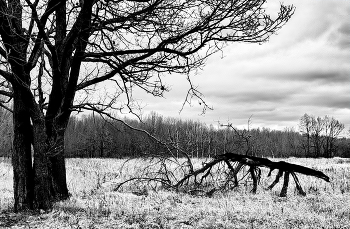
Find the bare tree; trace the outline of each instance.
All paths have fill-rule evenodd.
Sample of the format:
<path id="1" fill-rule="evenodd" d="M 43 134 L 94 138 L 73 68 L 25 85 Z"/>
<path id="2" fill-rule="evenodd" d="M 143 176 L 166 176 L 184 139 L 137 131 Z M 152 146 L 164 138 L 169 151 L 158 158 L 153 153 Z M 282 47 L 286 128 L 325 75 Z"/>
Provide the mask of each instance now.
<path id="1" fill-rule="evenodd" d="M 314 156 L 316 157 L 320 157 L 321 155 L 321 147 L 323 143 L 322 133 L 324 129 L 324 120 L 320 117 L 314 118 L 316 117 L 312 117 L 311 134 L 312 148 L 313 146 L 314 152 Z"/>
<path id="2" fill-rule="evenodd" d="M 336 140 L 340 133 L 344 130 L 345 126 L 340 122 L 332 117 L 325 116 L 324 118 L 311 116 L 304 114 L 300 120 L 300 129 L 305 135 L 307 139 L 307 144 L 308 152 L 310 153 L 310 148 L 313 148 L 313 156 L 318 157 L 323 156 L 328 157 L 332 157 L 336 149 Z M 309 156 L 312 154 L 307 154 Z"/>
<path id="3" fill-rule="evenodd" d="M 324 152 L 324 156 L 329 158 L 333 156 L 336 150 L 336 140 L 340 133 L 344 130 L 345 126 L 340 122 L 332 117 L 325 116 L 324 121 L 324 127 L 325 143 L 323 144 Z"/>
<path id="4" fill-rule="evenodd" d="M 0 75 L 9 85 L 0 92 L 13 99 L 14 149 L 13 157 L 15 210 L 32 209 L 50 209 L 54 200 L 65 199 L 69 197 L 65 176 L 64 151 L 64 134 L 71 112 L 84 109 L 107 112 L 113 109 L 130 112 L 138 108 L 132 95 L 135 88 L 139 88 L 155 96 L 162 96 L 167 89 L 162 77 L 166 74 L 177 73 L 187 74 L 203 66 L 207 57 L 220 50 L 229 42 L 241 42 L 260 43 L 265 41 L 288 21 L 294 11 L 294 7 L 281 5 L 278 15 L 274 17 L 267 15 L 264 8 L 265 1 L 239 1 L 217 0 L 213 1 L 147 0 L 86 0 L 82 1 L 72 0 L 65 1 L 61 0 L 14 0 L 10 1 L 0 0 L 0 59 L 1 63 Z M 187 98 L 189 103 L 191 96 L 201 96 L 192 85 L 188 74 L 190 85 Z M 34 165 L 31 160 L 31 146 L 34 152 Z"/>
<path id="5" fill-rule="evenodd" d="M 305 113 L 300 119 L 299 129 L 301 132 L 306 138 L 306 143 L 304 143 L 302 144 L 304 149 L 305 149 L 306 156 L 310 156 L 311 142 L 311 137 L 312 121 L 312 117 Z"/>

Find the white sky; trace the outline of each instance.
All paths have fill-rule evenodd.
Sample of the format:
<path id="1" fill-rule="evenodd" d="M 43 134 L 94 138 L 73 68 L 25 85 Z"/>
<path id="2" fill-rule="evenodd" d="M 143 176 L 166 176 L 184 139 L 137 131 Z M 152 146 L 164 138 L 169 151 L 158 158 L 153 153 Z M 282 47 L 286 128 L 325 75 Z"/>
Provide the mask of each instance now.
<path id="1" fill-rule="evenodd" d="M 144 113 L 155 111 L 164 116 L 195 120 L 216 125 L 217 121 L 224 123 L 229 122 L 238 127 L 247 127 L 247 120 L 252 116 L 251 128 L 266 127 L 273 129 L 282 129 L 286 127 L 297 127 L 300 117 L 305 113 L 317 116 L 332 116 L 346 125 L 347 130 L 350 126 L 350 0 L 294 0 L 292 1 L 284 1 L 285 4 L 292 4 L 296 6 L 295 14 L 285 26 L 276 35 L 272 36 L 269 42 L 262 45 L 237 43 L 230 45 L 223 50 L 223 59 L 220 54 L 211 57 L 202 71 L 192 78 L 193 82 L 204 95 L 206 103 L 214 108 L 201 115 L 201 107 L 195 99 L 192 107 L 188 106 L 179 114 L 187 90 L 189 86 L 184 76 L 175 75 L 167 77 L 165 82 L 170 86 L 171 91 L 165 94 L 165 98 L 154 98 L 144 93 L 137 96 L 145 106 Z M 272 5 L 271 10 L 279 10 Z"/>

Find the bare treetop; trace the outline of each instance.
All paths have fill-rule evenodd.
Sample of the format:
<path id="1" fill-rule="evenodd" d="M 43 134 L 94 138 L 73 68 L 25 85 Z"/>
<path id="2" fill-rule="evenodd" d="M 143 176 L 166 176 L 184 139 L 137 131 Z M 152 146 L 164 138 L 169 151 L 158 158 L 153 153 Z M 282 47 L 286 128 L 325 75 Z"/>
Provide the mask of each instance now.
<path id="1" fill-rule="evenodd" d="M 27 56 L 15 59 L 26 65 L 28 70 L 40 68 L 40 62 L 45 61 L 45 75 L 52 77 L 52 82 L 49 78 L 45 86 L 39 85 L 47 96 L 50 92 L 55 81 L 59 81 L 63 90 L 73 95 L 75 90 L 91 89 L 93 85 L 111 79 L 115 89 L 114 94 L 118 95 L 125 94 L 129 104 L 132 99 L 132 87 L 136 86 L 155 96 L 162 96 L 167 87 L 162 80 L 162 75 L 172 73 L 182 73 L 187 74 L 203 66 L 208 56 L 222 49 L 227 42 L 248 42 L 259 43 L 267 41 L 270 35 L 274 33 L 289 20 L 294 11 L 294 7 L 281 5 L 277 18 L 272 18 L 266 14 L 264 7 L 265 1 L 230 1 L 226 0 L 212 1 L 184 1 L 164 0 L 142 1 L 69 1 L 65 2 L 57 0 L 45 1 L 34 1 L 27 0 L 23 2 L 17 1 L 13 4 L 2 1 L 3 9 L 14 16 L 13 22 L 5 23 L 8 35 L 2 37 L 1 48 L 2 60 L 9 59 L 9 51 L 17 48 L 8 40 L 15 36 L 22 39 L 27 51 Z M 190 84 L 190 93 L 196 94 L 195 88 Z M 23 11 L 10 10 L 18 6 L 22 7 Z M 3 72 L 2 76 L 11 81 L 11 77 Z M 55 70 L 59 77 L 53 77 Z M 40 87 L 35 80 L 35 88 Z"/>

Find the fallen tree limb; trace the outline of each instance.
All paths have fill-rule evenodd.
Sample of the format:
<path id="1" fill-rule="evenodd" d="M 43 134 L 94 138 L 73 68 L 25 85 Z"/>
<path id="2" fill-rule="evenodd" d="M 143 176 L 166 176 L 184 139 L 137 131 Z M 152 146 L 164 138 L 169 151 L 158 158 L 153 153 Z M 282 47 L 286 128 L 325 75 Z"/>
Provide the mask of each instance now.
<path id="1" fill-rule="evenodd" d="M 117 190 L 126 183 L 138 181 L 147 182 L 146 186 L 155 183 L 160 184 L 162 188 L 186 192 L 190 194 L 212 196 L 214 192 L 231 190 L 239 185 L 238 173 L 243 170 L 243 175 L 240 180 L 251 178 L 253 187 L 251 192 L 256 194 L 261 175 L 261 168 L 264 167 L 270 169 L 269 176 L 273 170 L 278 170 L 275 179 L 267 188 L 269 190 L 273 189 L 283 176 L 283 185 L 280 194 L 281 197 L 287 196 L 290 174 L 295 182 L 297 193 L 305 197 L 306 194 L 302 187 L 298 178 L 297 173 L 322 179 L 329 183 L 329 177 L 322 172 L 314 169 L 299 165 L 282 161 L 275 162 L 265 158 L 231 153 L 227 153 L 216 156 L 207 162 L 203 162 L 201 167 L 195 169 L 190 158 L 186 158 L 184 163 L 163 158 L 159 158 L 159 162 L 151 164 L 153 166 L 146 166 L 143 174 L 136 178 L 131 178 L 124 182 L 120 183 L 116 189 Z M 173 162 L 172 166 L 167 164 Z"/>
<path id="2" fill-rule="evenodd" d="M 305 174 L 303 175 L 311 176 L 322 179 L 328 182 L 330 181 L 329 177 L 320 171 L 303 166 L 283 161 L 275 162 L 265 158 L 257 157 L 253 156 L 236 154 L 232 153 L 227 153 L 225 154 L 217 155 L 213 160 L 206 164 L 202 167 L 187 174 L 178 182 L 173 186 L 177 189 L 186 181 L 193 177 L 196 182 L 196 177 L 201 174 L 206 174 L 202 177 L 201 181 L 207 176 L 211 169 L 216 165 L 223 162 L 225 163 L 230 171 L 231 176 L 227 179 L 233 179 L 235 186 L 238 186 L 237 174 L 244 166 L 248 166 L 249 170 L 250 176 L 253 182 L 253 187 L 252 192 L 255 193 L 259 182 L 261 173 L 259 167 L 265 167 L 270 169 L 268 176 L 270 176 L 273 170 L 278 170 L 276 177 L 272 184 L 267 189 L 272 189 L 279 181 L 284 174 L 283 186 L 279 196 L 283 197 L 287 195 L 287 193 L 289 182 L 289 175 L 291 174 L 294 180 L 297 190 L 300 195 L 305 196 L 306 194 L 302 188 L 296 173 Z M 235 167 L 231 164 L 236 163 Z M 227 180 L 225 184 L 227 184 L 229 180 Z"/>
<path id="3" fill-rule="evenodd" d="M 283 161 L 275 162 L 265 158 L 258 157 L 246 155 L 242 155 L 231 153 L 227 153 L 220 155 L 216 156 L 217 159 L 236 161 L 240 162 L 249 166 L 254 166 L 265 167 L 270 168 L 270 174 L 273 170 L 277 169 L 284 172 L 295 172 L 310 176 L 313 176 L 324 180 L 328 182 L 330 181 L 328 176 L 327 176 L 323 173 L 317 170 L 313 169 L 303 166 L 286 162 Z"/>
<path id="4" fill-rule="evenodd" d="M 279 182 L 280 176 L 281 178 L 284 172 L 284 181 L 280 196 L 286 196 L 288 187 L 289 179 L 289 175 L 291 174 L 294 180 L 299 194 L 305 196 L 306 194 L 303 190 L 301 186 L 298 178 L 295 173 L 300 173 L 309 176 L 313 176 L 325 180 L 326 182 L 330 182 L 329 177 L 320 171 L 303 166 L 283 161 L 275 162 L 265 158 L 258 157 L 246 155 L 242 155 L 231 153 L 228 153 L 216 156 L 216 160 L 224 160 L 227 164 L 229 160 L 230 161 L 235 162 L 239 162 L 238 169 L 239 170 L 242 164 L 245 165 L 250 166 L 250 171 L 253 182 L 253 188 L 252 192 L 255 193 L 257 188 L 257 180 L 255 172 L 256 167 L 266 167 L 270 169 L 269 176 L 273 170 L 277 169 L 278 173 L 274 181 L 267 189 L 271 189 Z"/>

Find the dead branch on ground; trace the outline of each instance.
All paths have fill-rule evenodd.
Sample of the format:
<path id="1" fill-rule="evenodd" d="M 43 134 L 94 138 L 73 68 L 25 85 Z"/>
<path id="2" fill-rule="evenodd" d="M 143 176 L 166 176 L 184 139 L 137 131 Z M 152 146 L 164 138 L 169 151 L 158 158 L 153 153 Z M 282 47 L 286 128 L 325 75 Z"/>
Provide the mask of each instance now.
<path id="1" fill-rule="evenodd" d="M 270 176 L 273 170 L 278 170 L 275 180 L 266 189 L 271 190 L 279 181 L 284 174 L 283 185 L 280 194 L 281 197 L 286 197 L 289 183 L 289 175 L 292 175 L 298 194 L 305 196 L 306 194 L 302 187 L 298 178 L 297 173 L 322 179 L 329 183 L 329 177 L 322 172 L 314 169 L 299 165 L 282 161 L 275 162 L 265 158 L 248 155 L 249 151 L 250 138 L 246 132 L 240 132 L 229 125 L 228 127 L 233 128 L 238 139 L 236 142 L 246 142 L 247 145 L 245 155 L 228 152 L 218 155 L 211 159 L 204 161 L 198 167 L 199 160 L 195 161 L 189 156 L 190 154 L 179 148 L 175 142 L 161 143 L 167 153 L 162 152 L 152 155 L 148 158 L 149 164 L 142 169 L 138 175 L 126 180 L 118 185 L 114 190 L 120 190 L 126 184 L 132 182 L 138 182 L 144 186 L 148 186 L 155 190 L 160 188 L 190 193 L 190 194 L 211 196 L 216 192 L 220 191 L 222 192 L 231 190 L 239 186 L 239 181 L 251 179 L 253 188 L 250 192 L 256 193 L 261 176 L 261 168 L 267 168 L 271 171 L 267 174 Z M 241 178 L 237 179 L 239 173 Z"/>

